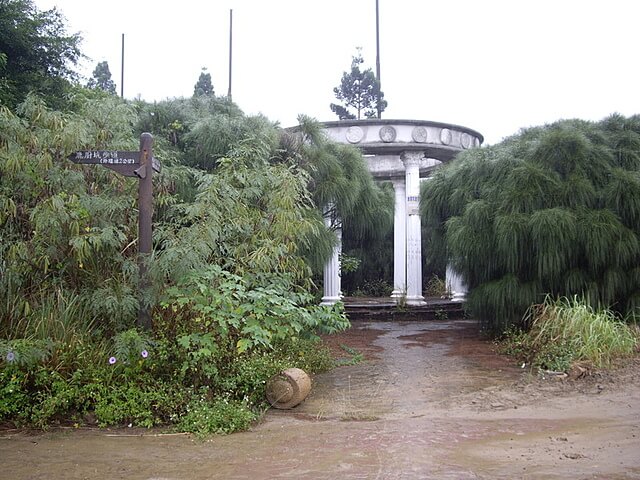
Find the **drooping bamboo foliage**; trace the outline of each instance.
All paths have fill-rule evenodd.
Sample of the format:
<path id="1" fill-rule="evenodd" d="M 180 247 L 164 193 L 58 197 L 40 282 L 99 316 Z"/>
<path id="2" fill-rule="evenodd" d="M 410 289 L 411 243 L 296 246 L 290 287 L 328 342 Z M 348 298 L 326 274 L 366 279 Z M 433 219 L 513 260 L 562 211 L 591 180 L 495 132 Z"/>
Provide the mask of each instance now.
<path id="1" fill-rule="evenodd" d="M 344 244 L 366 244 L 383 240 L 393 225 L 393 192 L 378 185 L 374 181 L 359 150 L 354 147 L 335 143 L 328 140 L 319 123 L 305 116 L 301 116 L 299 129 L 295 132 L 283 131 L 281 137 L 279 158 L 283 161 L 293 163 L 308 173 L 310 190 L 315 204 L 322 211 L 324 216 L 332 220 L 332 229 L 342 227 Z M 320 269 L 328 257 L 334 244 L 331 238 L 317 236 L 307 251 L 307 257 L 316 271 Z"/>
<path id="2" fill-rule="evenodd" d="M 345 232 L 352 232 L 358 239 L 383 236 L 392 226 L 392 198 L 375 184 L 358 149 L 333 143 L 326 138 L 319 123 L 305 116 L 300 117 L 300 129 L 296 133 L 280 128 L 262 116 L 252 117 L 245 116 L 232 103 L 215 97 L 195 97 L 190 99 L 174 99 L 152 105 L 139 105 L 140 117 L 137 128 L 154 132 L 158 137 L 160 147 L 170 154 L 178 148 L 182 164 L 213 172 L 228 159 L 246 166 L 249 172 L 259 175 L 265 165 L 285 165 L 293 172 L 305 179 L 315 208 L 305 213 L 321 223 L 323 216 L 334 220 L 329 230 L 323 226 L 297 231 L 300 251 L 314 272 L 321 272 L 324 264 L 331 254 L 336 241 L 331 231 L 337 227 L 339 218 Z M 257 183 L 245 182 L 243 188 L 259 192 L 265 192 L 259 188 L 260 180 L 270 179 L 266 177 L 252 177 Z"/>
<path id="3" fill-rule="evenodd" d="M 593 307 L 608 307 L 622 315 L 640 316 L 638 266 L 640 262 L 640 118 L 614 115 L 600 122 L 564 121 L 548 126 L 527 129 L 496 146 L 464 152 L 450 165 L 438 171 L 433 180 L 424 184 L 421 209 L 431 240 L 444 239 L 448 257 L 463 275 L 471 289 L 468 306 L 488 328 L 498 331 L 510 324 L 518 323 L 529 305 L 543 300 L 546 295 L 584 297 Z"/>
<path id="4" fill-rule="evenodd" d="M 24 320 L 47 304 L 66 312 L 67 299 L 87 314 L 87 319 L 114 332 L 133 324 L 138 304 L 136 253 L 137 231 L 136 183 L 109 170 L 93 166 L 73 165 L 66 157 L 75 150 L 137 150 L 136 128 L 149 129 L 155 134 L 154 154 L 163 162 L 162 172 L 154 177 L 154 254 L 150 267 L 154 290 L 152 305 L 160 299 L 166 288 L 193 273 L 217 265 L 253 284 L 286 283 L 288 291 L 311 290 L 311 270 L 320 271 L 335 243 L 335 235 L 323 224 L 323 212 L 329 203 L 336 209 L 332 212 L 364 230 L 370 226 L 375 233 L 385 215 L 379 215 L 382 194 L 374 184 L 358 151 L 331 144 L 316 128 L 317 142 L 300 144 L 288 150 L 281 129 L 263 117 L 245 117 L 237 108 L 220 99 L 178 99 L 152 105 L 135 102 L 130 105 L 116 97 L 81 94 L 66 113 L 53 111 L 36 97 L 30 97 L 16 112 L 0 111 L 0 307 L 0 330 L 17 336 L 29 330 Z"/>
<path id="5" fill-rule="evenodd" d="M 188 114 L 183 124 L 172 118 L 171 107 L 155 132 L 154 154 L 162 163 L 162 171 L 154 175 L 153 251 L 148 267 L 153 291 L 144 298 L 152 307 L 153 322 L 151 331 L 139 332 L 134 327 L 140 298 L 137 262 L 137 181 L 96 165 L 77 165 L 66 159 L 76 150 L 137 150 L 136 113 L 145 117 L 145 105 L 81 90 L 65 112 L 54 111 L 32 96 L 15 111 L 0 107 L 0 390 L 7 393 L 0 403 L 0 420 L 43 426 L 55 418 L 80 418 L 89 411 L 102 424 L 132 423 L 147 426 L 184 419 L 199 408 L 213 410 L 224 404 L 223 423 L 236 425 L 237 414 L 249 419 L 256 417 L 250 409 L 261 404 L 264 381 L 290 364 L 306 368 L 299 360 L 306 355 L 306 338 L 348 327 L 342 308 L 317 305 L 311 291 L 311 270 L 302 250 L 330 233 L 312 197 L 310 174 L 296 163 L 278 159 L 278 128 L 263 119 L 238 116 L 223 120 L 224 113 L 203 111 L 196 123 Z M 240 133 L 217 138 L 213 125 L 240 125 Z M 196 150 L 201 157 L 189 157 Z"/>
<path id="6" fill-rule="evenodd" d="M 44 319 L 55 319 L 55 313 L 48 315 L 49 306 L 56 305 L 66 311 L 66 299 L 86 313 L 87 318 L 73 319 L 88 322 L 98 316 L 109 318 L 117 325 L 123 318 L 133 318 L 137 309 L 137 299 L 131 285 L 135 285 L 135 250 L 127 248 L 137 235 L 134 197 L 135 185 L 107 170 L 71 164 L 65 157 L 72 151 L 99 148 L 130 150 L 138 148 L 130 131 L 135 117 L 133 110 L 115 98 L 97 100 L 85 99 L 78 114 L 52 111 L 38 98 L 31 96 L 18 108 L 16 115 L 6 109 L 0 113 L 0 205 L 4 205 L 0 220 L 0 314 L 2 331 L 20 336 L 26 319 L 36 313 Z M 83 299 L 74 300 L 77 294 Z"/>

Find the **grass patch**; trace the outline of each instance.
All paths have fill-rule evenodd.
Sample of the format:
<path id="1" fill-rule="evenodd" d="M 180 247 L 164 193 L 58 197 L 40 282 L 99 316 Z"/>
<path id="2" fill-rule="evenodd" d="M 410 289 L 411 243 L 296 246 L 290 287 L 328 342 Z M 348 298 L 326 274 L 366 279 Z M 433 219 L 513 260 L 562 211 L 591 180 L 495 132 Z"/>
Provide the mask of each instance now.
<path id="1" fill-rule="evenodd" d="M 248 429 L 252 422 L 258 418 L 258 414 L 243 402 L 224 399 L 218 399 L 213 401 L 209 401 L 204 398 L 194 400 L 189 406 L 186 412 L 181 418 L 177 426 L 179 431 L 193 433 L 202 438 L 206 437 L 212 434 L 227 434 Z"/>
<path id="2" fill-rule="evenodd" d="M 434 274 L 428 281 L 424 289 L 425 296 L 432 297 L 449 297 L 451 292 L 448 290 L 447 285 L 445 279 L 441 278 Z"/>
<path id="3" fill-rule="evenodd" d="M 341 366 L 356 365 L 364 361 L 364 354 L 344 344 L 340 344 L 340 348 L 346 352 L 350 356 L 348 358 L 344 358 L 337 361 L 337 366 Z"/>
<path id="4" fill-rule="evenodd" d="M 528 311 L 524 319 L 524 324 L 529 327 L 527 331 L 509 331 L 501 344 L 502 352 L 516 356 L 534 366 L 544 370 L 567 371 L 573 363 L 578 362 L 597 368 L 608 368 L 617 359 L 629 357 L 636 353 L 638 345 L 638 332 L 621 321 L 609 310 L 596 311 L 576 298 L 571 300 L 565 298 L 558 300 L 547 299 L 544 303 L 532 306 Z"/>
<path id="5" fill-rule="evenodd" d="M 358 422 L 376 421 L 380 419 L 378 416 L 364 412 L 358 411 L 352 412 L 345 412 L 340 419 L 341 421 Z"/>

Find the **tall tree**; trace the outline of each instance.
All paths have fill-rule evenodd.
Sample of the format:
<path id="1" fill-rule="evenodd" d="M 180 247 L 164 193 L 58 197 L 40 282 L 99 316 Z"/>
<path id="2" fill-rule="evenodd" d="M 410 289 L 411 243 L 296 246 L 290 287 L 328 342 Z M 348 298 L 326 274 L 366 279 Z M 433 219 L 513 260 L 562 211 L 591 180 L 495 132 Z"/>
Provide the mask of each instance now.
<path id="1" fill-rule="evenodd" d="M 112 94 L 116 94 L 116 86 L 112 78 L 108 63 L 106 60 L 98 63 L 93 71 L 92 78 L 88 80 L 87 86 L 88 88 L 99 89 Z"/>
<path id="2" fill-rule="evenodd" d="M 336 97 L 342 104 L 331 104 L 330 108 L 341 120 L 348 119 L 360 119 L 363 115 L 368 118 L 376 117 L 378 112 L 378 106 L 381 113 L 386 109 L 387 102 L 384 98 L 384 93 L 380 91 L 380 84 L 371 68 L 361 70 L 361 66 L 364 62 L 359 48 L 356 56 L 352 57 L 351 69 L 350 72 L 343 72 L 342 78 L 339 86 L 334 88 L 334 93 Z"/>
<path id="3" fill-rule="evenodd" d="M 70 85 L 69 81 L 78 78 L 73 68 L 81 57 L 79 46 L 81 38 L 78 34 L 67 34 L 63 15 L 55 9 L 40 12 L 30 0 L 0 0 L 0 56 L 4 56 L 6 63 L 0 70 L 0 103 L 13 108 L 25 99 L 29 91 L 35 91 L 45 96 L 50 104 L 60 104 L 64 92 Z"/>
<path id="4" fill-rule="evenodd" d="M 194 96 L 214 95 L 214 91 L 213 87 L 210 73 L 208 73 L 206 68 L 202 68 L 199 78 L 197 82 L 194 87 Z"/>

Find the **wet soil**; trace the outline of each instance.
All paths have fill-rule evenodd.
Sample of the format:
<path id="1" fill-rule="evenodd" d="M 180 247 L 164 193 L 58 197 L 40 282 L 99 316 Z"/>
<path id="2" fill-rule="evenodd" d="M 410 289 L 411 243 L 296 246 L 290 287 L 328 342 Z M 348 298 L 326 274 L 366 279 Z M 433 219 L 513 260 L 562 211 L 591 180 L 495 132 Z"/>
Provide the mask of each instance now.
<path id="1" fill-rule="evenodd" d="M 352 330 L 326 340 L 345 365 L 314 378 L 312 392 L 304 403 L 289 411 L 270 410 L 252 431 L 200 441 L 187 435 L 169 435 L 147 430 L 61 430 L 44 434 L 5 431 L 0 434 L 0 479 L 51 479 L 118 478 L 167 480 L 182 479 L 503 479 L 640 479 L 640 360 L 613 372 L 597 373 L 577 380 L 563 379 L 553 375 L 541 378 L 495 352 L 492 344 L 481 337 L 473 321 L 353 323 Z"/>

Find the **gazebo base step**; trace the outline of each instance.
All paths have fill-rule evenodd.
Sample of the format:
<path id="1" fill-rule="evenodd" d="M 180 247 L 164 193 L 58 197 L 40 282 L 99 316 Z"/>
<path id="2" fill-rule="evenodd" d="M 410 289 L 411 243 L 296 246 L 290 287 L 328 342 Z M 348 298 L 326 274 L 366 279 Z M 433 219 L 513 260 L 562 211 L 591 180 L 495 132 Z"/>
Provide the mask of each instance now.
<path id="1" fill-rule="evenodd" d="M 392 299 L 386 298 L 354 297 L 345 297 L 343 300 L 347 317 L 351 320 L 366 320 L 375 321 L 400 320 L 415 321 L 461 319 L 465 316 L 464 302 L 454 302 L 446 299 L 434 298 L 425 298 L 425 304 L 416 306 L 410 305 L 398 305 Z"/>

